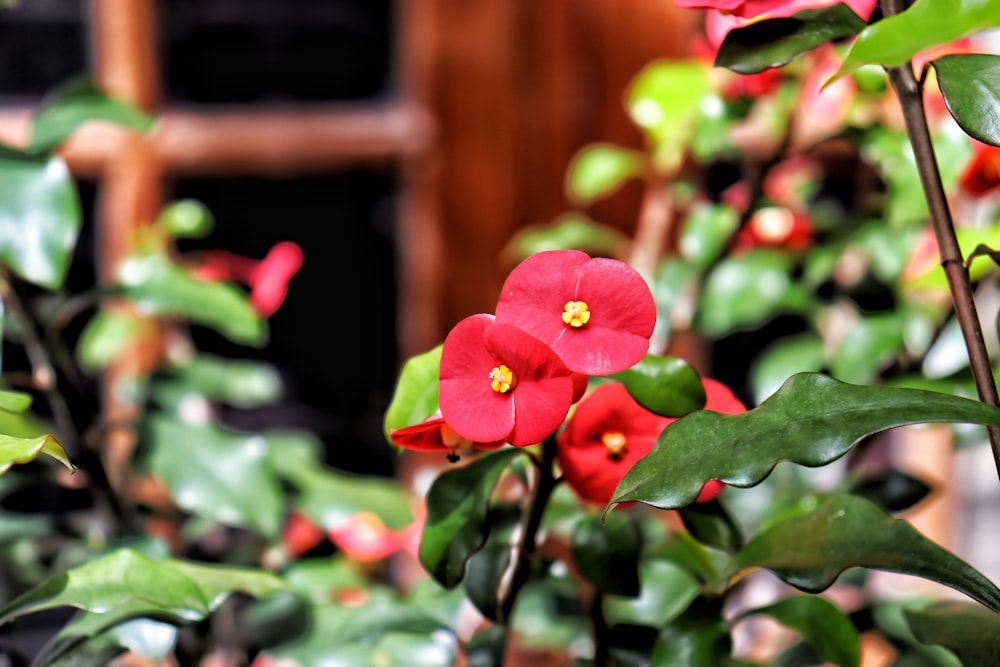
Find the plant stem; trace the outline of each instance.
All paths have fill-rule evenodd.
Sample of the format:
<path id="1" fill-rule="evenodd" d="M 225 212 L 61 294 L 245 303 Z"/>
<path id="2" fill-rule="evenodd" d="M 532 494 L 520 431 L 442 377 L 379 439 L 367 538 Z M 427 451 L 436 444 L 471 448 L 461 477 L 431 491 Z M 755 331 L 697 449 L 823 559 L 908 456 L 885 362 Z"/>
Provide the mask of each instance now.
<path id="1" fill-rule="evenodd" d="M 947 278 L 957 317 L 964 337 L 977 390 L 981 401 L 994 406 L 1000 406 L 1000 400 L 985 343 L 967 267 L 964 262 L 940 176 L 923 105 L 922 90 L 913 73 L 912 64 L 908 63 L 887 69 L 889 80 L 898 97 L 929 209 L 931 224 L 935 233 L 941 258 L 941 263 Z M 996 468 L 1000 477 L 1000 428 L 988 425 L 987 430 Z M 894 13 L 901 8 L 890 0 L 885 6 L 887 15 Z"/>
<path id="2" fill-rule="evenodd" d="M 603 609 L 604 596 L 599 590 L 594 590 L 591 600 L 589 613 L 592 637 L 594 642 L 594 656 L 593 663 L 594 667 L 607 667 L 610 660 L 608 633 L 608 628 Z"/>
<path id="3" fill-rule="evenodd" d="M 548 500 L 558 481 L 552 474 L 557 451 L 557 447 L 554 437 L 550 436 L 542 445 L 542 458 L 537 467 L 538 475 L 530 500 L 530 506 L 524 519 L 516 561 L 513 568 L 509 584 L 500 605 L 499 621 L 505 626 L 509 626 L 511 616 L 517 596 L 530 577 L 533 559 L 537 546 L 537 535 Z"/>

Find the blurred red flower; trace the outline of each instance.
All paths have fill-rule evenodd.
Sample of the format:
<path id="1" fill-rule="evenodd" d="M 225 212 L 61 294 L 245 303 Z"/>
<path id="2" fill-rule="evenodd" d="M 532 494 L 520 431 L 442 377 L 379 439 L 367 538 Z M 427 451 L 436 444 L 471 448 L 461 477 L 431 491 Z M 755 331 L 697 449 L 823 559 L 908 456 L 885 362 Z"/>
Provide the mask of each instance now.
<path id="1" fill-rule="evenodd" d="M 806 216 L 783 207 L 766 207 L 756 211 L 738 233 L 736 239 L 736 247 L 743 249 L 758 247 L 769 247 L 797 251 L 808 249 L 813 243 L 814 227 Z"/>
<path id="2" fill-rule="evenodd" d="M 965 192 L 974 197 L 981 197 L 990 193 L 1000 187 L 1000 148 L 975 141 L 975 153 L 960 177 L 960 185 Z"/>
<path id="3" fill-rule="evenodd" d="M 282 533 L 281 541 L 286 555 L 291 558 L 296 558 L 309 551 L 323 542 L 326 537 L 323 529 L 299 512 L 292 512 L 286 520 Z"/>
<path id="4" fill-rule="evenodd" d="M 194 269 L 194 275 L 207 280 L 229 280 L 242 283 L 250 287 L 250 303 L 262 317 L 268 317 L 274 314 L 281 306 L 287 294 L 288 284 L 301 267 L 303 260 L 303 251 L 299 245 L 290 241 L 284 241 L 274 245 L 262 260 L 245 257 L 223 250 L 215 250 L 204 253 L 199 264 Z"/>
<path id="5" fill-rule="evenodd" d="M 676 419 L 659 416 L 640 406 L 620 383 L 607 383 L 597 388 L 579 404 L 559 438 L 558 461 L 566 482 L 583 501 L 601 505 L 607 505 L 621 479 L 636 462 L 652 450 L 661 431 Z M 706 409 L 732 414 L 746 411 L 745 407 L 725 385 L 710 379 L 702 379 L 707 395 Z M 704 502 L 715 498 L 724 488 L 720 482 L 712 479 L 703 486 L 696 502 Z"/>
<path id="6" fill-rule="evenodd" d="M 439 405 L 444 420 L 460 436 L 472 442 L 487 443 L 505 440 L 516 447 L 541 442 L 560 426 L 572 402 L 574 391 L 574 380 L 570 371 L 552 349 L 535 337 L 512 325 L 499 323 L 492 315 L 481 314 L 468 317 L 457 324 L 447 336 L 443 346 L 439 374 Z"/>
<path id="7" fill-rule="evenodd" d="M 550 347 L 572 371 L 592 375 L 603 375 L 624 370 L 642 359 L 647 352 L 656 317 L 655 306 L 650 289 L 639 273 L 623 262 L 605 258 L 590 258 L 586 253 L 572 250 L 555 250 L 535 254 L 521 262 L 510 274 L 504 284 L 496 310 L 496 322 L 512 325 L 534 336 Z"/>

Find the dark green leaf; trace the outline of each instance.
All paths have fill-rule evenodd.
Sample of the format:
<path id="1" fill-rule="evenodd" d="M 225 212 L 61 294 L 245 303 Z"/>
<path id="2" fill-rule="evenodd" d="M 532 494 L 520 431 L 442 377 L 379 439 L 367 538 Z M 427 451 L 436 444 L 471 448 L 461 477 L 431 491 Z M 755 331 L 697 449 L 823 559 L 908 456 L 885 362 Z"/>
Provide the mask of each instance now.
<path id="1" fill-rule="evenodd" d="M 493 488 L 503 471 L 515 457 L 525 454 L 522 450 L 512 448 L 501 450 L 473 461 L 467 465 L 441 473 L 434 482 L 427 495 L 427 515 L 419 549 L 419 559 L 424 566 L 444 587 L 453 588 L 463 579 L 467 559 L 482 546 L 490 529 L 485 521 Z"/>
<path id="2" fill-rule="evenodd" d="M 828 499 L 810 514 L 779 523 L 755 538 L 735 556 L 732 566 L 732 574 L 749 567 L 765 567 L 789 584 L 809 592 L 825 590 L 845 569 L 857 567 L 885 570 L 922 577 L 950 586 L 995 610 L 1000 610 L 1000 590 L 987 578 L 956 556 L 925 538 L 907 522 L 895 519 L 865 499 L 847 494 L 841 494 Z"/>
<path id="3" fill-rule="evenodd" d="M 911 389 L 849 385 L 819 374 L 803 373 L 791 377 L 778 392 L 756 408 L 742 414 L 728 415 L 699 410 L 669 425 L 660 436 L 652 452 L 634 466 L 620 482 L 611 503 L 638 501 L 664 508 L 676 508 L 692 503 L 705 482 L 713 478 L 734 486 L 751 487 L 765 478 L 778 462 L 785 460 L 812 467 L 826 464 L 840 457 L 864 436 L 903 425 L 930 422 L 963 422 L 1000 425 L 1000 409 L 972 400 L 944 394 Z"/>
<path id="4" fill-rule="evenodd" d="M 895 469 L 890 469 L 883 475 L 876 477 L 868 477 L 857 481 L 851 486 L 850 493 L 867 499 L 888 512 L 898 512 L 903 511 L 917 504 L 932 491 L 932 487 L 921 480 Z"/>
<path id="5" fill-rule="evenodd" d="M 708 502 L 696 503 L 680 508 L 679 513 L 684 525 L 691 534 L 702 543 L 730 553 L 739 549 L 744 542 L 740 528 L 721 502 L 716 499 Z"/>
<path id="6" fill-rule="evenodd" d="M 903 64 L 918 53 L 956 40 L 988 28 L 1000 25 L 1000 4 L 992 0 L 922 0 L 913 4 L 899 14 L 880 20 L 861 31 L 834 78 L 841 76 L 865 64 L 876 63 L 889 67 Z"/>
<path id="7" fill-rule="evenodd" d="M 389 437 L 390 431 L 419 423 L 425 420 L 438 410 L 438 375 L 442 346 L 439 345 L 427 352 L 411 357 L 403 366 L 390 404 L 385 414 L 384 423 L 384 430 L 387 441 L 391 441 Z"/>
<path id="8" fill-rule="evenodd" d="M 171 203 L 162 210 L 157 220 L 157 224 L 161 227 L 173 238 L 203 238 L 211 232 L 214 226 L 214 219 L 210 211 L 200 202 L 190 199 L 186 199 Z"/>
<path id="9" fill-rule="evenodd" d="M 728 68 L 742 74 L 751 74 L 786 64 L 798 56 L 835 39 L 857 34 L 867 25 L 848 6 L 839 3 L 822 9 L 800 11 L 791 17 L 761 20 L 730 31 L 726 36 L 716 55 L 715 65 Z"/>
<path id="10" fill-rule="evenodd" d="M 924 643 L 942 646 L 952 651 L 961 661 L 963 665 L 1000 665 L 1000 616 L 978 605 L 954 601 L 939 603 L 921 611 L 911 610 L 904 611 L 905 618 L 916 638 Z"/>
<path id="11" fill-rule="evenodd" d="M 58 88 L 34 116 L 30 150 L 35 153 L 51 151 L 68 138 L 83 123 L 90 120 L 108 121 L 146 132 L 153 124 L 153 118 L 130 104 L 109 97 L 100 91 L 90 79 L 84 77 L 72 80 Z"/>
<path id="12" fill-rule="evenodd" d="M 994 145 L 1000 145 L 1000 56 L 983 54 L 948 55 L 930 63 L 935 69 L 939 86 L 949 111 L 961 127 L 971 136 L 983 142 Z"/>
<path id="13" fill-rule="evenodd" d="M 574 527 L 571 543 L 571 555 L 579 573 L 601 593 L 635 597 L 640 594 L 639 569 L 639 558 L 642 545 L 642 536 L 639 526 L 627 516 L 621 513 L 610 513 L 605 523 L 597 514 L 586 514 Z"/>
<path id="14" fill-rule="evenodd" d="M 134 300 L 139 308 L 148 314 L 164 316 L 182 316 L 194 323 L 214 328 L 234 342 L 260 346 L 265 342 L 267 331 L 263 320 L 250 304 L 245 294 L 230 283 L 198 279 L 185 269 L 172 263 L 168 257 L 155 254 L 146 254 L 129 257 L 120 266 L 118 278 L 127 296 Z"/>
<path id="15" fill-rule="evenodd" d="M 654 648 L 652 663 L 658 667 L 688 667 L 726 664 L 725 660 L 730 656 L 732 644 L 728 631 L 728 625 L 722 616 L 721 611 L 714 602 L 702 601 L 695 603 L 682 615 L 661 631 Z"/>
<path id="16" fill-rule="evenodd" d="M 857 667 L 860 659 L 860 639 L 857 631 L 845 613 L 828 600 L 815 596 L 796 595 L 787 597 L 767 606 L 749 610 L 740 615 L 741 619 L 756 615 L 766 615 L 795 630 L 827 661 L 843 667 Z"/>
<path id="17" fill-rule="evenodd" d="M 622 383 L 637 402 L 648 410 L 667 417 L 676 417 L 685 415 L 704 407 L 706 399 L 705 391 L 698 374 L 687 362 L 680 358 L 647 354 L 643 359 L 630 368 L 615 374 L 612 377 Z"/>
<path id="18" fill-rule="evenodd" d="M 494 667 L 505 664 L 505 657 L 508 641 L 507 632 L 501 625 L 492 625 L 477 632 L 470 638 L 466 647 L 467 667 Z"/>
<path id="19" fill-rule="evenodd" d="M 612 193 L 630 178 L 640 175 L 644 165 L 643 155 L 639 152 L 608 144 L 593 144 L 584 147 L 574 155 L 568 167 L 566 188 L 569 197 L 583 204 L 589 203 Z"/>
<path id="20" fill-rule="evenodd" d="M 0 238 L 0 262 L 29 282 L 52 289 L 62 285 L 81 224 L 81 215 L 78 197 L 66 164 L 59 157 L 33 156 L 5 147 L 0 147 L 0 227 L 5 231 Z"/>
<path id="21" fill-rule="evenodd" d="M 593 255 L 615 257 L 630 243 L 630 238 L 616 227 L 599 223 L 580 213 L 569 213 L 548 224 L 532 225 L 520 229 L 508 243 L 503 252 L 505 261 L 513 265 L 536 253 L 556 249 L 576 249 L 588 252 Z"/>
<path id="22" fill-rule="evenodd" d="M 486 618 L 495 622 L 500 618 L 501 586 L 511 561 L 515 546 L 515 534 L 520 524 L 521 514 L 518 504 L 502 504 L 489 509 L 485 523 L 489 526 L 489 534 L 483 547 L 469 558 L 464 583 L 464 588 L 469 599 Z"/>
<path id="23" fill-rule="evenodd" d="M 0 434 L 0 475 L 6 473 L 13 464 L 24 464 L 34 460 L 43 453 L 55 459 L 74 472 L 77 468 L 71 463 L 66 452 L 54 437 L 49 434 L 36 438 L 21 438 Z"/>
<path id="24" fill-rule="evenodd" d="M 267 441 L 261 436 L 231 433 L 211 424 L 190 424 L 163 416 L 155 416 L 150 422 L 151 444 L 150 467 L 167 485 L 173 497 L 180 507 L 199 516 L 229 525 L 245 526 L 273 539 L 280 533 L 283 505 L 278 479 L 268 463 Z"/>
<path id="25" fill-rule="evenodd" d="M 605 613 L 609 624 L 627 623 L 655 627 L 663 627 L 683 612 L 693 600 L 701 594 L 702 590 L 701 584 L 682 566 L 665 557 L 655 555 L 642 558 L 638 572 L 641 586 L 639 597 L 606 596 L 605 601 Z"/>

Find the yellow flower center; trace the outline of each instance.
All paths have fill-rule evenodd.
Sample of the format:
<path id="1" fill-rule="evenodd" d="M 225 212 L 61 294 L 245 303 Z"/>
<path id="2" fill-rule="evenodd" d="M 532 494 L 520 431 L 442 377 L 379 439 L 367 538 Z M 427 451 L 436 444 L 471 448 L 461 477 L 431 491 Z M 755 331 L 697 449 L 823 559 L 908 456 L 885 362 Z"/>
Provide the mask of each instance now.
<path id="1" fill-rule="evenodd" d="M 627 442 L 624 434 L 620 432 L 607 432 L 602 435 L 602 440 L 609 458 L 616 461 L 621 459 L 626 451 L 627 447 Z"/>
<path id="2" fill-rule="evenodd" d="M 588 305 L 582 301 L 570 301 L 565 304 L 562 316 L 564 323 L 571 327 L 578 328 L 582 327 L 588 323 L 591 316 Z"/>
<path id="3" fill-rule="evenodd" d="M 496 367 L 490 372 L 491 388 L 496 392 L 502 394 L 506 393 L 511 390 L 516 386 L 516 378 L 512 370 L 504 364 Z"/>

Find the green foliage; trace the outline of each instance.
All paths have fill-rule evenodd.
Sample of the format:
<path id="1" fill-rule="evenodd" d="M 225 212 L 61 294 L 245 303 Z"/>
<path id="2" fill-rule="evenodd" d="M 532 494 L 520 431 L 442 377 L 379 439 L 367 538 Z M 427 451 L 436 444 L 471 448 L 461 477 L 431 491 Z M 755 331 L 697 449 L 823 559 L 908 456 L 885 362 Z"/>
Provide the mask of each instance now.
<path id="1" fill-rule="evenodd" d="M 390 431 L 412 425 L 424 421 L 438 410 L 438 385 L 437 381 L 442 347 L 439 345 L 427 352 L 411 357 L 403 366 L 391 401 L 386 411 L 384 421 L 384 432 L 388 442 Z"/>
<path id="2" fill-rule="evenodd" d="M 567 195 L 578 202 L 585 204 L 609 195 L 624 184 L 628 179 L 640 175 L 644 165 L 643 154 L 638 152 L 607 144 L 596 144 L 583 147 L 573 158 L 567 169 Z"/>
<path id="3" fill-rule="evenodd" d="M 642 360 L 630 368 L 615 374 L 612 377 L 622 383 L 636 401 L 648 410 L 667 417 L 678 417 L 702 408 L 706 399 L 705 391 L 697 372 L 685 361 L 679 358 L 647 354 Z"/>
<path id="4" fill-rule="evenodd" d="M 77 470 L 70 460 L 67 453 L 54 436 L 49 434 L 34 438 L 20 438 L 8 435 L 0 434 L 0 475 L 4 474 L 15 464 L 25 464 L 36 459 L 41 454 L 45 454 L 55 459 L 71 470 Z"/>
<path id="5" fill-rule="evenodd" d="M 158 226 L 164 230 L 173 238 L 205 238 L 214 228 L 214 218 L 209 210 L 200 202 L 190 199 L 186 199 L 171 203 L 162 210 L 156 222 Z"/>
<path id="6" fill-rule="evenodd" d="M 943 602 L 921 610 L 904 610 L 906 620 L 917 639 L 926 644 L 936 644 L 951 650 L 961 661 L 962 665 L 990 665 L 1000 663 L 1000 616 L 980 606 L 962 602 Z"/>
<path id="7" fill-rule="evenodd" d="M 576 249 L 600 256 L 617 256 L 630 242 L 629 237 L 617 228 L 596 222 L 581 213 L 572 212 L 562 215 L 552 223 L 526 226 L 519 229 L 508 243 L 503 254 L 513 264 L 521 261 L 531 255 L 548 250 L 563 249 Z"/>
<path id="8" fill-rule="evenodd" d="M 770 605 L 749 610 L 741 614 L 739 618 L 746 618 L 758 615 L 770 616 L 780 623 L 797 631 L 806 641 L 810 643 L 825 660 L 844 667 L 856 667 L 860 660 L 860 641 L 858 632 L 845 613 L 831 602 L 823 598 L 815 596 L 798 595 L 784 598 Z"/>
<path id="9" fill-rule="evenodd" d="M 631 597 L 638 596 L 640 592 L 639 569 L 639 558 L 642 545 L 642 535 L 635 521 L 620 513 L 611 513 L 604 522 L 598 514 L 586 514 L 574 527 L 570 548 L 573 561 L 582 576 L 600 592 Z"/>
<path id="10" fill-rule="evenodd" d="M 1000 145 L 1000 72 L 1000 56 L 983 54 L 963 54 L 943 57 L 930 62 L 936 73 L 938 84 L 950 112 L 961 127 L 971 136 L 983 142 L 994 145 Z"/>
<path id="11" fill-rule="evenodd" d="M 697 503 L 681 508 L 679 513 L 685 527 L 691 534 L 695 538 L 704 544 L 728 552 L 735 552 L 743 545 L 743 537 L 739 526 L 734 518 L 719 500 L 713 500 L 707 502 Z"/>
<path id="12" fill-rule="evenodd" d="M 681 255 L 700 270 L 706 270 L 720 257 L 730 236 L 735 232 L 739 224 L 739 216 L 733 208 L 724 205 L 706 204 L 696 204 L 685 218 L 678 245 Z"/>

